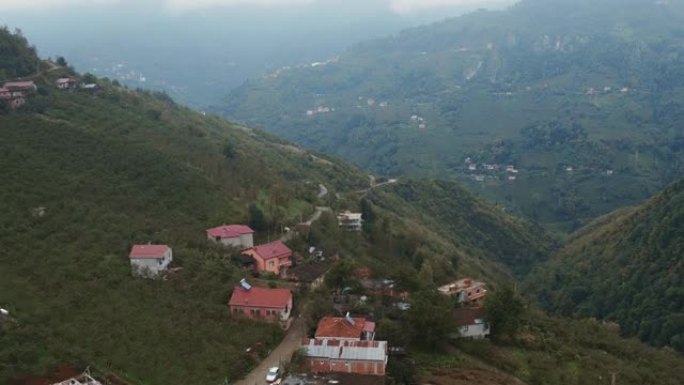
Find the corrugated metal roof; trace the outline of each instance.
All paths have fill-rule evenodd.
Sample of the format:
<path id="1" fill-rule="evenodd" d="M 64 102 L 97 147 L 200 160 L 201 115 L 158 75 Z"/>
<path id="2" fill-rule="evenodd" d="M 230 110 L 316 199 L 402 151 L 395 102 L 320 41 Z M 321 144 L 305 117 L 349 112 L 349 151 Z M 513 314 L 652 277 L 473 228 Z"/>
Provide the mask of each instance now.
<path id="1" fill-rule="evenodd" d="M 387 341 L 351 341 L 329 340 L 317 340 L 311 339 L 309 340 L 304 340 L 302 345 L 308 357 L 319 357 L 333 359 L 357 360 L 368 361 L 385 361 L 387 357 Z"/>

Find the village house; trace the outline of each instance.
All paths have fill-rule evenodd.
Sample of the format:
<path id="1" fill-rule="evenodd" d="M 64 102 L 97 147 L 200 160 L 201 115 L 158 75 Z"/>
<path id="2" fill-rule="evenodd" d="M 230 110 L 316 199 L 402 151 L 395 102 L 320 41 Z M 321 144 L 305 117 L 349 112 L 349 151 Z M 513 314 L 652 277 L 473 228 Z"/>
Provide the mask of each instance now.
<path id="1" fill-rule="evenodd" d="M 250 256 L 254 258 L 256 265 L 256 270 L 261 273 L 268 272 L 278 275 L 283 271 L 292 266 L 292 262 L 290 258 L 292 257 L 292 252 L 282 241 L 279 240 L 266 244 L 248 248 L 242 251 L 242 254 Z"/>
<path id="2" fill-rule="evenodd" d="M 349 231 L 361 231 L 363 222 L 362 215 L 361 213 L 353 213 L 349 211 L 344 211 L 346 212 L 341 213 L 337 216 L 338 220 L 338 225 L 342 228 Z"/>
<path id="3" fill-rule="evenodd" d="M 458 337 L 479 339 L 487 337 L 490 333 L 490 326 L 485 320 L 485 311 L 481 308 L 457 308 L 454 312 L 454 318 L 457 325 L 459 333 Z"/>
<path id="4" fill-rule="evenodd" d="M 79 80 L 75 78 L 71 77 L 66 77 L 64 78 L 60 78 L 56 80 L 56 85 L 58 89 L 74 89 L 78 88 L 79 82 Z"/>
<path id="5" fill-rule="evenodd" d="M 458 303 L 472 305 L 481 305 L 484 301 L 487 292 L 485 283 L 480 281 L 476 281 L 470 278 L 464 278 L 443 286 L 438 289 L 440 293 L 456 297 Z"/>
<path id="6" fill-rule="evenodd" d="M 37 85 L 32 81 L 11 81 L 4 83 L 3 88 L 10 90 L 13 94 L 13 96 L 24 96 L 24 93 L 28 93 L 37 91 Z"/>
<path id="7" fill-rule="evenodd" d="M 149 244 L 147 245 L 134 245 L 131 250 L 129 257 L 133 272 L 135 274 L 148 277 L 155 277 L 159 275 L 159 273 L 166 270 L 173 259 L 172 250 L 168 245 L 153 245 Z"/>
<path id="8" fill-rule="evenodd" d="M 253 247 L 253 237 L 254 231 L 249 227 L 245 225 L 225 225 L 214 228 L 206 230 L 207 234 L 207 239 L 220 243 L 226 246 L 231 246 L 239 248 L 248 248 Z"/>
<path id="9" fill-rule="evenodd" d="M 288 279 L 309 285 L 310 289 L 315 289 L 319 287 L 324 283 L 325 275 L 329 269 L 329 266 L 321 263 L 309 263 L 300 265 L 291 269 L 287 273 Z"/>
<path id="10" fill-rule="evenodd" d="M 230 312 L 235 315 L 257 320 L 262 320 L 270 322 L 287 322 L 290 318 L 293 305 L 293 293 L 288 289 L 277 289 L 254 287 L 250 285 L 243 279 L 240 286 L 235 287 L 231 296 L 229 303 Z"/>
<path id="11" fill-rule="evenodd" d="M 352 318 L 349 313 L 344 317 L 323 317 L 319 322 L 315 334 L 315 339 L 332 339 L 354 341 L 372 341 L 375 337 L 375 323 L 368 320 L 362 317 L 356 317 Z"/>
<path id="12" fill-rule="evenodd" d="M 379 279 L 365 278 L 360 280 L 361 286 L 365 289 L 368 294 L 398 299 L 404 301 L 408 301 L 409 293 L 405 291 L 400 291 L 396 290 L 396 285 L 394 281 L 389 279 Z"/>
<path id="13" fill-rule="evenodd" d="M 2 87 L 0 87 L 0 99 L 5 100 L 7 100 L 12 98 L 12 93 L 9 89 Z"/>
<path id="14" fill-rule="evenodd" d="M 304 366 L 314 373 L 343 373 L 384 376 L 386 372 L 388 353 L 387 341 L 359 341 L 324 339 L 304 339 L 301 346 L 304 353 Z"/>

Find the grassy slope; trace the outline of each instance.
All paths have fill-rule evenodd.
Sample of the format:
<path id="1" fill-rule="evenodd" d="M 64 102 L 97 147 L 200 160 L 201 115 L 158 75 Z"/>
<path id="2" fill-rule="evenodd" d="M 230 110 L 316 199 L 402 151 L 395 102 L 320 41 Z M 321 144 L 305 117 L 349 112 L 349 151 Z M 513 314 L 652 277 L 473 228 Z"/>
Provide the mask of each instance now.
<path id="1" fill-rule="evenodd" d="M 560 314 L 598 317 L 618 321 L 625 335 L 637 335 L 643 340 L 659 346 L 670 344 L 684 351 L 684 267 L 681 256 L 684 251 L 681 229 L 684 212 L 684 182 L 678 182 L 640 206 L 621 210 L 602 218 L 573 236 L 561 250 L 546 264 L 539 267 L 528 281 L 545 306 Z"/>

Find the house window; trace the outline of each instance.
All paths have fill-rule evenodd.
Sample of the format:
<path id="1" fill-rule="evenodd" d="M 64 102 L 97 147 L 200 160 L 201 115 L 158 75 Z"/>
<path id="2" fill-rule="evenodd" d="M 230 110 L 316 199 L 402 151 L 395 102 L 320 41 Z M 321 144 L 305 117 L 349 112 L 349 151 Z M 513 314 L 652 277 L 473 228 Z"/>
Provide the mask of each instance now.
<path id="1" fill-rule="evenodd" d="M 161 265 L 163 264 L 163 259 L 158 259 L 158 264 Z"/>

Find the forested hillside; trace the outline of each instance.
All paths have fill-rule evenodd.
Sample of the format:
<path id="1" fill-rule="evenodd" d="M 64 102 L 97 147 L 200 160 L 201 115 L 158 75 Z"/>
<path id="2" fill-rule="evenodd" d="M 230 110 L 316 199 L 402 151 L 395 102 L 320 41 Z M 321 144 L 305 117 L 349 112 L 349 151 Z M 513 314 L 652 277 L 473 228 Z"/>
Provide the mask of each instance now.
<path id="1" fill-rule="evenodd" d="M 556 256 L 530 276 L 527 283 L 545 307 L 560 315 L 582 317 L 594 317 L 619 322 L 623 335 L 631 336 L 636 335 L 642 340 L 657 346 L 669 345 L 684 352 L 684 226 L 684 181 L 680 181 L 640 206 L 621 210 L 599 219 L 573 236 Z"/>
<path id="2" fill-rule="evenodd" d="M 343 157 L 378 174 L 422 176 L 463 181 L 473 191 L 536 220 L 563 230 L 576 229 L 589 219 L 619 207 L 641 201 L 681 176 L 683 169 L 681 100 L 684 96 L 684 8 L 681 2 L 641 0 L 553 0 L 525 0 L 503 12 L 480 11 L 433 25 L 404 31 L 396 36 L 360 44 L 334 60 L 311 67 L 284 69 L 249 82 L 231 94 L 218 109 L 225 116 L 270 130 L 307 147 Z M 518 173 L 504 171 L 511 164 Z"/>
<path id="3" fill-rule="evenodd" d="M 39 91 L 28 94 L 26 107 L 0 112 L 0 202 L 4 209 L 0 224 L 0 306 L 9 309 L 16 323 L 0 323 L 0 383 L 7 383 L 19 375 L 45 373 L 63 362 L 109 370 L 138 384 L 165 384 L 212 383 L 238 379 L 261 358 L 283 333 L 275 327 L 230 318 L 226 304 L 233 286 L 244 273 L 226 257 L 226 251 L 207 244 L 204 230 L 222 223 L 249 223 L 257 232 L 257 242 L 279 237 L 285 226 L 292 227 L 313 213 L 315 205 L 327 204 L 340 209 L 359 209 L 359 191 L 369 187 L 369 177 L 344 163 L 305 151 L 262 132 L 198 114 L 177 105 L 164 94 L 128 90 L 106 80 L 97 80 L 97 90 L 58 90 L 53 83 L 59 76 L 74 75 L 69 69 L 38 61 L 36 65 L 51 70 L 32 74 Z M 308 247 L 307 241 L 357 263 L 367 263 L 391 277 L 414 277 L 424 263 L 441 267 L 435 278 L 440 283 L 458 274 L 454 262 L 466 269 L 475 269 L 493 280 L 509 280 L 510 275 L 487 258 L 496 252 L 483 243 L 481 249 L 463 249 L 426 227 L 398 214 L 402 207 L 368 207 L 378 225 L 368 222 L 368 235 L 350 237 L 338 231 L 336 217 L 326 214 L 312 230 L 310 239 L 293 239 L 290 246 L 303 253 Z M 132 276 L 127 256 L 132 243 L 168 243 L 174 250 L 174 266 L 183 268 L 167 280 L 147 281 Z M 24 38 L 1 30 L 0 39 L 6 46 L 25 46 Z M 328 197 L 318 200 L 319 183 L 328 187 Z M 415 267 L 411 259 L 419 254 L 423 263 Z M 10 62 L 31 62 L 34 56 Z M 500 212 L 502 226 L 509 220 Z"/>

